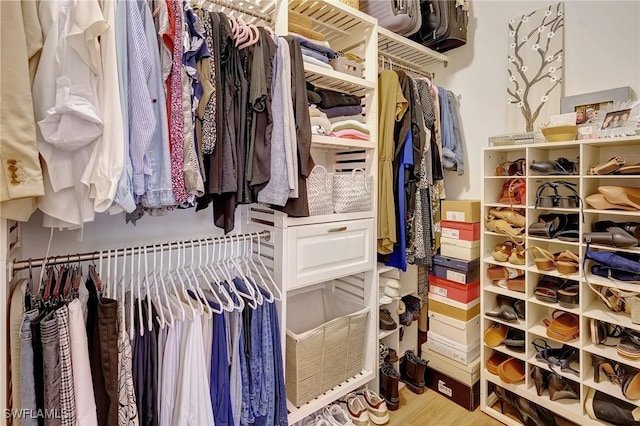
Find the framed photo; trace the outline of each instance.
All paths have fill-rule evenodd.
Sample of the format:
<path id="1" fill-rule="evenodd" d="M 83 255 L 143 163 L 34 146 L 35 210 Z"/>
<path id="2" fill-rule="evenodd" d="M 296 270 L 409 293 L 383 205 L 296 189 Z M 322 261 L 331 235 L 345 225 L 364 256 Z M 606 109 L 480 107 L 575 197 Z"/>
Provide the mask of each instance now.
<path id="1" fill-rule="evenodd" d="M 640 122 L 640 101 L 628 101 L 624 102 L 616 102 L 610 105 L 605 106 L 599 110 L 596 121 L 594 123 L 598 128 L 600 137 L 614 137 L 631 136 L 636 135 Z"/>
<path id="2" fill-rule="evenodd" d="M 561 101 L 561 113 L 576 112 L 576 123 L 578 126 L 586 124 L 596 123 L 598 111 L 603 108 L 609 106 L 615 102 L 623 102 L 632 98 L 631 88 L 627 86 L 618 88 L 578 95 L 567 97 L 563 97 Z"/>

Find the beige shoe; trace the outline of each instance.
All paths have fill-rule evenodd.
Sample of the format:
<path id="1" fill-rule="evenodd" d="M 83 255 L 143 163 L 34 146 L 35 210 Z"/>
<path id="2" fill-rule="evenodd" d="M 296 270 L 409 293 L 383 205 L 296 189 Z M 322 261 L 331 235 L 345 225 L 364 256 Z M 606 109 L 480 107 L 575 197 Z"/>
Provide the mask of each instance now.
<path id="1" fill-rule="evenodd" d="M 365 388 L 358 393 L 364 398 L 364 402 L 369 412 L 369 418 L 371 422 L 377 425 L 381 425 L 389 422 L 389 415 L 385 400 L 376 393 L 368 388 Z"/>

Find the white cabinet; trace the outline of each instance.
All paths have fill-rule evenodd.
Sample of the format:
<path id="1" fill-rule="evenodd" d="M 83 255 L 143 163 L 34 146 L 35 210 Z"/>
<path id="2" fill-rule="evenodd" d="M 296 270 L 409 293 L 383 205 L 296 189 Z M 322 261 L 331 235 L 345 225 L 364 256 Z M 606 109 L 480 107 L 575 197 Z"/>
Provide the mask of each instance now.
<path id="1" fill-rule="evenodd" d="M 502 345 L 492 349 L 482 342 L 481 405 L 483 411 L 509 425 L 521 424 L 514 418 L 501 413 L 490 384 L 497 385 L 538 404 L 571 421 L 581 425 L 606 423 L 589 418 L 584 404 L 590 389 L 595 389 L 640 407 L 640 400 L 626 400 L 618 386 L 612 384 L 604 376 L 599 383 L 595 383 L 591 354 L 603 356 L 627 368 L 638 369 L 638 362 L 618 355 L 616 348 L 593 344 L 591 337 L 590 320 L 594 319 L 640 331 L 640 324 L 632 324 L 629 314 L 611 312 L 587 285 L 587 280 L 593 284 L 638 291 L 637 284 L 617 282 L 609 279 L 593 276 L 588 261 L 584 272 L 582 261 L 578 273 L 563 276 L 557 270 L 545 271 L 538 270 L 531 254 L 527 255 L 526 265 L 518 266 L 495 261 L 491 254 L 496 245 L 506 240 L 506 236 L 483 229 L 481 248 L 482 265 L 481 328 L 485 331 L 494 321 L 504 322 L 487 316 L 486 312 L 497 311 L 496 295 L 504 295 L 525 301 L 527 319 L 504 324 L 525 331 L 525 353 L 515 352 Z M 483 171 L 483 212 L 486 217 L 491 208 L 508 206 L 497 201 L 500 190 L 510 176 L 494 176 L 494 167 L 506 160 L 526 159 L 526 200 L 522 205 L 514 206 L 524 209 L 527 227 L 536 222 L 541 214 L 558 213 L 584 215 L 584 221 L 579 220 L 579 241 L 564 241 L 556 238 L 548 239 L 525 234 L 526 247 L 538 246 L 553 253 L 569 249 L 584 259 L 587 246 L 582 237 L 586 233 L 591 231 L 593 222 L 609 219 L 616 222 L 640 221 L 640 211 L 604 210 L 594 209 L 585 203 L 583 209 L 555 207 L 540 208 L 535 206 L 537 188 L 544 182 L 561 180 L 575 184 L 581 200 L 597 192 L 598 186 L 611 185 L 638 187 L 638 176 L 626 175 L 588 175 L 589 167 L 602 163 L 615 156 L 623 156 L 629 165 L 640 162 L 640 136 L 619 138 L 597 139 L 566 142 L 494 147 L 484 148 Z M 548 390 L 538 397 L 530 372 L 536 366 L 548 371 L 547 364 L 536 359 L 537 352 L 531 343 L 538 338 L 545 339 L 552 347 L 560 347 L 563 343 L 547 336 L 544 320 L 557 310 L 579 315 L 579 337 L 564 343 L 579 350 L 579 375 L 560 371 L 561 376 L 577 383 L 579 387 L 579 399 L 550 400 Z M 546 275 L 579 281 L 579 304 L 571 309 L 537 299 L 534 292 L 538 281 Z M 525 368 L 525 380 L 515 384 L 504 383 L 499 376 L 489 373 L 485 367 L 486 360 L 490 357 L 493 349 L 522 360 Z M 496 265 L 524 269 L 525 293 L 515 292 L 495 285 L 487 278 L 486 269 Z M 574 161 L 579 157 L 579 171 L 572 175 L 539 175 L 528 168 L 532 161 L 557 160 L 560 156 Z M 624 251 L 640 255 L 640 248 L 618 249 L 609 246 L 591 245 L 590 250 L 607 251 Z"/>

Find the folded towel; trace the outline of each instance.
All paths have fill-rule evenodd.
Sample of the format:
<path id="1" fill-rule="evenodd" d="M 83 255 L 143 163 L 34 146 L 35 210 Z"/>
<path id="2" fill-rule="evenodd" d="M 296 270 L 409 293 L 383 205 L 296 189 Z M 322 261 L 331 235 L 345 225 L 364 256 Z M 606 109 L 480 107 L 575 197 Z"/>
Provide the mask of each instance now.
<path id="1" fill-rule="evenodd" d="M 356 106 L 361 104 L 361 100 L 359 96 L 344 93 L 336 91 L 325 89 L 317 89 L 316 91 L 320 96 L 322 100 L 319 104 L 319 107 L 324 109 L 329 108 L 340 106 Z"/>
<path id="2" fill-rule="evenodd" d="M 318 108 L 327 115 L 328 118 L 351 115 L 362 114 L 363 110 L 362 105 L 356 105 L 352 106 L 339 106 L 331 108 Z"/>
<path id="3" fill-rule="evenodd" d="M 363 115 L 357 114 L 359 115 L 338 116 L 334 117 L 330 117 L 329 119 L 332 124 L 334 124 L 341 121 L 348 120 L 354 120 L 361 123 L 365 123 L 365 118 Z M 318 98 L 319 100 L 319 96 L 318 94 Z M 313 102 L 316 103 L 318 102 Z"/>
<path id="4" fill-rule="evenodd" d="M 313 42 L 303 38 L 298 38 L 300 45 L 304 48 L 310 49 L 321 53 L 325 55 L 330 59 L 334 59 L 336 56 L 335 52 L 330 48 Z"/>
<path id="5" fill-rule="evenodd" d="M 369 140 L 370 136 L 369 135 L 354 129 L 348 129 L 335 132 L 332 132 L 328 135 L 342 138 L 362 140 Z"/>
<path id="6" fill-rule="evenodd" d="M 308 29 L 313 29 L 313 23 L 310 17 L 304 15 L 298 12 L 289 9 L 288 13 L 288 17 L 289 25 L 293 24 Z"/>
<path id="7" fill-rule="evenodd" d="M 329 63 L 329 58 L 325 54 L 318 51 L 301 46 L 301 50 L 303 54 L 303 55 L 307 56 L 312 57 L 327 64 Z"/>
<path id="8" fill-rule="evenodd" d="M 319 66 L 325 68 L 333 70 L 333 68 L 329 65 L 312 57 L 306 55 L 302 55 L 303 59 L 304 62 Z"/>
<path id="9" fill-rule="evenodd" d="M 332 123 L 332 131 L 336 132 L 337 131 L 348 129 L 352 129 L 360 131 L 366 134 L 370 134 L 369 130 L 364 124 L 354 120 L 344 120 L 336 123 Z"/>
<path id="10" fill-rule="evenodd" d="M 321 33 L 308 28 L 303 27 L 299 25 L 289 22 L 288 27 L 289 25 L 289 30 L 302 35 L 310 39 L 321 41 L 325 41 L 325 36 Z"/>
<path id="11" fill-rule="evenodd" d="M 319 110 L 313 105 L 309 107 L 309 111 L 310 121 L 312 126 L 317 126 L 323 129 L 325 133 L 315 133 L 318 134 L 328 134 L 331 130 L 331 123 L 325 114 Z"/>
<path id="12" fill-rule="evenodd" d="M 321 40 L 317 39 L 313 39 L 308 37 L 306 37 L 301 34 L 300 34 L 290 30 L 292 29 L 290 27 L 289 30 L 288 34 L 291 36 L 297 37 L 301 39 L 305 39 L 306 40 L 325 47 L 330 49 L 330 44 L 326 41 L 324 41 L 324 36 Z M 359 62 L 363 62 L 362 60 Z"/>
<path id="13" fill-rule="evenodd" d="M 309 108 L 309 116 L 312 117 L 320 117 L 327 118 L 326 114 L 320 110 L 314 105 L 310 105 Z"/>

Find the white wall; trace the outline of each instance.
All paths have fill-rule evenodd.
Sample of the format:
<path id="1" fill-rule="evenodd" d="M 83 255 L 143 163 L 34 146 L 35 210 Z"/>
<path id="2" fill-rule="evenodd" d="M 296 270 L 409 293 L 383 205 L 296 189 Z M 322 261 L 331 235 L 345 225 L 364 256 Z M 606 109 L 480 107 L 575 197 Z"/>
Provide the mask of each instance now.
<path id="1" fill-rule="evenodd" d="M 436 69 L 436 84 L 446 87 L 461 95 L 461 118 L 466 139 L 465 152 L 465 175 L 459 176 L 454 172 L 447 172 L 445 183 L 448 199 L 480 198 L 481 172 L 481 148 L 488 145 L 488 137 L 505 133 L 507 65 L 507 23 L 509 19 L 545 7 L 556 2 L 546 1 L 506 1 L 472 0 L 468 39 L 467 45 L 447 53 L 449 60 L 448 68 Z M 601 0 L 597 1 L 565 0 L 565 54 L 564 97 L 630 85 L 636 96 L 640 95 L 640 0 L 619 1 Z"/>

